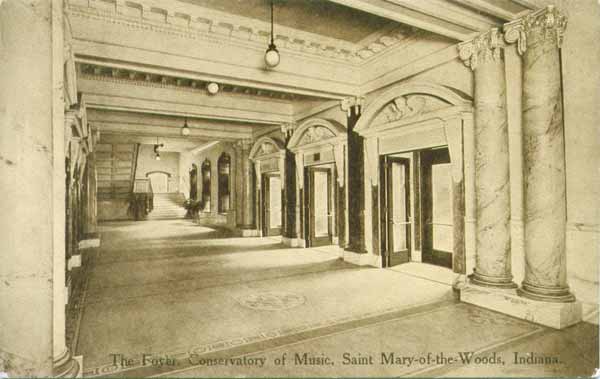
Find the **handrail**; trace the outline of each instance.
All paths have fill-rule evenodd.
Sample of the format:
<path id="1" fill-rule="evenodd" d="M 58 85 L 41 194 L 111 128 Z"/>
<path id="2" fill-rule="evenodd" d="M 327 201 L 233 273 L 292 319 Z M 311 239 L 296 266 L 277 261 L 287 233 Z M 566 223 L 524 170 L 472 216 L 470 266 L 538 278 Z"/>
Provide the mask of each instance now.
<path id="1" fill-rule="evenodd" d="M 135 185 L 137 170 L 138 159 L 140 147 L 140 143 L 135 143 L 134 148 L 132 166 L 131 181 L 131 185 L 130 192 L 133 193 L 135 188 Z"/>

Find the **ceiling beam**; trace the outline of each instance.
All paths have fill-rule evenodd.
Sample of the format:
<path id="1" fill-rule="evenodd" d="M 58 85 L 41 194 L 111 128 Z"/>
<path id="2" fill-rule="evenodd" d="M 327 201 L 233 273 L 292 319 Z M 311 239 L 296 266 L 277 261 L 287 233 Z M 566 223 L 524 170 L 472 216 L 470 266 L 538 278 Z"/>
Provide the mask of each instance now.
<path id="1" fill-rule="evenodd" d="M 467 6 L 477 11 L 491 15 L 505 21 L 509 21 L 515 19 L 519 13 L 513 13 L 508 10 L 497 5 L 493 3 L 483 0 L 451 0 L 454 2 L 462 5 Z"/>
<path id="2" fill-rule="evenodd" d="M 484 14 L 474 12 L 470 9 L 462 7 L 445 0 L 429 0 L 425 1 L 403 0 L 386 0 L 411 10 L 432 16 L 438 19 L 444 20 L 474 31 L 481 31 L 489 29 L 497 24 L 497 19 L 494 17 L 489 17 Z"/>
<path id="3" fill-rule="evenodd" d="M 460 25 L 450 21 L 434 17 L 428 14 L 422 13 L 406 7 L 397 2 L 393 2 L 386 0 L 330 0 L 330 1 L 365 12 L 369 13 L 401 23 L 412 26 L 457 40 L 461 41 L 465 41 L 470 39 L 476 30 Z"/>

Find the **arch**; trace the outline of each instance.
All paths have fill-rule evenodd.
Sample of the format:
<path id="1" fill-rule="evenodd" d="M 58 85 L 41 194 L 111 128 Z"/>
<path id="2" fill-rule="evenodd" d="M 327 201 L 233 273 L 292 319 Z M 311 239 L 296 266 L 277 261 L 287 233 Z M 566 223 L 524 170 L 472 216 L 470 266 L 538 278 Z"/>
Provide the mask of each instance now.
<path id="1" fill-rule="evenodd" d="M 289 142 L 288 147 L 293 148 L 299 146 L 303 136 L 312 128 L 317 127 L 322 127 L 328 130 L 331 134 L 333 138 L 345 135 L 346 131 L 345 127 L 336 121 L 319 118 L 312 118 L 301 123 L 295 131 Z"/>
<path id="2" fill-rule="evenodd" d="M 272 152 L 278 152 L 283 151 L 284 147 L 283 143 L 279 140 L 273 137 L 263 136 L 258 139 L 254 144 L 251 149 L 249 155 L 249 160 L 254 160 L 257 156 L 262 155 L 259 153 L 264 152 L 263 145 L 272 146 L 274 150 Z M 265 154 L 272 153 L 270 152 L 265 152 Z"/>
<path id="3" fill-rule="evenodd" d="M 165 171 L 159 170 L 155 170 L 153 171 L 149 171 L 144 175 L 147 177 L 148 177 L 153 174 L 163 174 L 170 178 L 172 176 L 171 173 Z"/>
<path id="4" fill-rule="evenodd" d="M 471 98 L 467 95 L 457 90 L 437 84 L 428 82 L 408 82 L 393 87 L 387 90 L 370 103 L 363 112 L 356 125 L 354 130 L 358 132 L 364 131 L 368 129 L 375 118 L 386 105 L 398 98 L 411 95 L 424 95 L 438 99 L 448 104 L 449 107 L 456 106 L 471 106 Z"/>

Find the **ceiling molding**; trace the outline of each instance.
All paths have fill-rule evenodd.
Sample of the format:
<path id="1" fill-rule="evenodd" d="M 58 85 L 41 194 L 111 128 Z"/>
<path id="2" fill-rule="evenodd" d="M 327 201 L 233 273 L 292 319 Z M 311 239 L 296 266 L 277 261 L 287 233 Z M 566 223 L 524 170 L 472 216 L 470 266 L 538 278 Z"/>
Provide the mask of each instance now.
<path id="1" fill-rule="evenodd" d="M 80 63 L 77 65 L 79 77 L 82 79 L 106 81 L 110 81 L 140 86 L 175 89 L 185 91 L 197 92 L 208 95 L 206 88 L 207 84 L 216 81 L 210 80 L 203 80 L 191 79 L 181 75 L 176 76 L 164 74 L 158 74 L 131 68 L 121 68 L 106 64 Z M 314 100 L 319 98 L 305 95 L 241 85 L 221 83 L 218 83 L 220 93 L 226 93 L 232 96 L 244 96 L 248 95 L 266 99 L 270 101 L 287 104 L 291 101 L 298 100 Z"/>
<path id="2" fill-rule="evenodd" d="M 91 0 L 68 0 L 69 15 L 75 17 L 93 18 L 134 28 L 150 30 L 192 39 L 207 39 L 220 42 L 242 42 L 246 47 L 253 46 L 262 51 L 269 42 L 270 24 L 262 21 L 197 6 L 185 5 L 172 1 L 161 1 L 160 6 L 151 0 L 122 1 L 112 0 L 95 1 Z M 371 57 L 368 52 L 386 48 L 396 39 L 398 32 L 393 30 L 387 35 L 381 36 L 378 41 L 365 44 L 350 42 L 279 25 L 277 25 L 277 32 L 275 36 L 275 42 L 279 49 L 288 53 L 293 52 L 349 64 L 358 64 L 366 57 Z M 169 6 L 164 9 L 164 3 Z"/>

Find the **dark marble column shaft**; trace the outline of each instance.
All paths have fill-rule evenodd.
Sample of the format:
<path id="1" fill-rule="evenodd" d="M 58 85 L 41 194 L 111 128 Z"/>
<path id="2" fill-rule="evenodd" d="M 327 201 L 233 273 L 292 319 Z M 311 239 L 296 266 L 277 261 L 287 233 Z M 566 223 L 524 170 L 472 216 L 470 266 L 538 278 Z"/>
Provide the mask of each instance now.
<path id="1" fill-rule="evenodd" d="M 365 224 L 364 219 L 365 215 L 364 182 L 364 145 L 363 138 L 354 131 L 354 127 L 359 119 L 359 106 L 352 106 L 347 121 L 347 158 L 348 170 L 347 185 L 348 207 L 348 222 L 349 230 L 347 250 L 357 253 L 366 253 L 365 240 Z"/>

